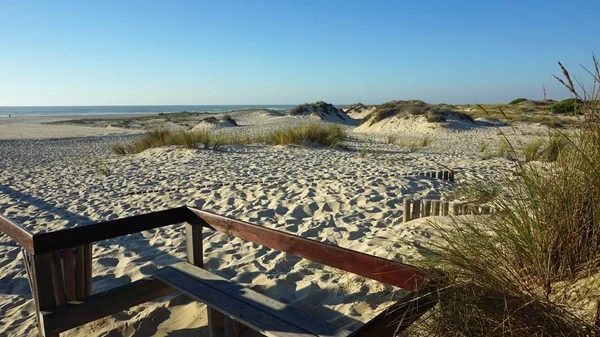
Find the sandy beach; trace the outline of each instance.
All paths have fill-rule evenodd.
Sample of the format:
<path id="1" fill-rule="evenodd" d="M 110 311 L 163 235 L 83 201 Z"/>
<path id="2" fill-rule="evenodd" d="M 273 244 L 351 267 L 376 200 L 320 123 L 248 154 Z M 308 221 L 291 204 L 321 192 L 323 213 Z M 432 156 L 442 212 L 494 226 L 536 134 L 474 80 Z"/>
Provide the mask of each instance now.
<path id="1" fill-rule="evenodd" d="M 448 167 L 456 171 L 457 182 L 498 179 L 513 170 L 515 163 L 502 156 L 484 156 L 481 144 L 496 149 L 501 141 L 500 129 L 517 144 L 522 144 L 548 129 L 535 123 L 500 126 L 478 121 L 467 127 L 436 127 L 422 119 L 398 120 L 393 127 L 377 125 L 370 129 L 350 114 L 347 120 L 339 123 L 349 132 L 343 149 L 301 146 L 240 145 L 224 146 L 218 151 L 199 149 L 190 150 L 174 146 L 150 149 L 138 154 L 119 156 L 111 153 L 110 147 L 137 138 L 143 129 L 111 127 L 97 121 L 92 125 L 42 124 L 48 122 L 60 122 L 59 118 L 2 118 L 0 124 L 0 213 L 35 232 L 49 231 L 186 205 L 324 242 L 409 264 L 421 258 L 420 245 L 436 235 L 423 219 L 402 224 L 402 201 L 406 197 L 440 199 L 456 184 L 414 174 Z M 205 267 L 220 275 L 342 327 L 369 320 L 405 292 L 398 289 L 218 233 L 204 232 Z M 93 246 L 93 277 L 94 293 L 150 275 L 155 268 L 185 259 L 185 239 L 182 226 L 171 226 L 98 243 Z M 64 336 L 208 336 L 205 306 L 180 295 L 171 295 L 66 332 Z M 0 336 L 36 336 L 34 309 L 19 246 L 2 234 L 0 241 Z M 225 133 L 261 134 L 271 130 L 309 123 L 333 123 L 337 121 L 306 116 L 296 116 L 265 110 L 230 112 L 238 125 L 234 127 L 198 123 L 199 127 Z M 391 133 L 407 144 L 430 136 L 431 144 L 418 148 L 388 143 Z"/>

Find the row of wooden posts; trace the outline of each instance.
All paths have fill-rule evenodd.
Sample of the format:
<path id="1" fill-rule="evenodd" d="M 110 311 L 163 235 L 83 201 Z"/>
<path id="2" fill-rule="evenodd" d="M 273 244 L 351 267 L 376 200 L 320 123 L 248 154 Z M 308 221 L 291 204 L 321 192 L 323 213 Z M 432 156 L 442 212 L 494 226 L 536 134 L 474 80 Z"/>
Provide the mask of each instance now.
<path id="1" fill-rule="evenodd" d="M 415 219 L 432 216 L 439 216 L 477 214 L 490 214 L 494 213 L 495 209 L 488 205 L 479 205 L 460 202 L 453 202 L 438 200 L 434 200 L 424 199 L 420 200 L 404 199 L 403 216 L 403 221 L 406 222 Z"/>
<path id="2" fill-rule="evenodd" d="M 435 178 L 446 181 L 454 182 L 455 180 L 455 173 L 452 169 L 448 171 L 438 171 L 422 172 L 417 175 Z"/>

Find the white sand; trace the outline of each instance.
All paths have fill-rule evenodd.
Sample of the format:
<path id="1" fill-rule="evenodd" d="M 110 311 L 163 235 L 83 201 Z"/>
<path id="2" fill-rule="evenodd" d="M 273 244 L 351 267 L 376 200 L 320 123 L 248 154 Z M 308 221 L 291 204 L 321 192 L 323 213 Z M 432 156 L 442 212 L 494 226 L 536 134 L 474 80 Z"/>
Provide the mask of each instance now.
<path id="1" fill-rule="evenodd" d="M 73 119 L 74 117 L 13 117 L 9 118 L 5 117 L 0 118 L 0 139 L 38 139 L 57 138 L 76 137 L 99 136 L 118 134 L 126 134 L 139 133 L 140 130 L 123 129 L 114 127 L 102 128 L 74 125 L 67 127 L 63 125 L 45 124 L 64 120 Z M 90 116 L 93 117 L 102 117 L 100 116 Z"/>
<path id="2" fill-rule="evenodd" d="M 487 141 L 495 147 L 499 140 L 495 127 L 478 127 L 463 131 L 435 132 L 432 146 L 415 151 L 386 143 L 385 132 L 351 133 L 348 143 L 353 150 L 272 146 L 225 146 L 222 151 L 188 150 L 174 147 L 148 150 L 140 154 L 122 157 L 110 154 L 109 145 L 132 137 L 114 136 L 43 140 L 15 140 L 9 123 L 0 123 L 0 140 L 0 148 L 0 213 L 36 231 L 47 231 L 189 204 L 209 211 L 390 259 L 410 263 L 421 256 L 419 246 L 434 235 L 424 221 L 401 224 L 404 197 L 436 198 L 453 184 L 409 173 L 441 169 L 439 163 L 457 170 L 457 180 L 496 179 L 515 165 L 504 158 L 482 160 L 478 142 Z M 370 319 L 404 293 L 391 287 L 221 234 L 205 231 L 205 267 L 223 276 L 340 326 Z M 183 226 L 171 226 L 94 244 L 93 253 L 94 291 L 101 291 L 150 275 L 157 266 L 169 264 L 185 257 Z M 167 336 L 171 330 L 186 335 L 207 335 L 204 307 L 179 294 L 153 301 L 68 332 L 65 336 Z M 18 245 L 5 236 L 0 236 L 0 336 L 35 336 L 34 309 Z M 232 114 L 240 126 L 223 128 L 223 132 L 257 133 L 314 120 L 307 117 L 292 117 L 265 111 Z M 105 129 L 90 130 L 69 126 L 50 126 L 28 121 L 14 126 L 37 125 L 36 133 L 23 133 L 30 138 L 68 136 L 113 133 Z M 411 128 L 394 130 L 406 139 L 418 139 Z M 366 155 L 360 156 L 360 148 L 367 148 Z"/>

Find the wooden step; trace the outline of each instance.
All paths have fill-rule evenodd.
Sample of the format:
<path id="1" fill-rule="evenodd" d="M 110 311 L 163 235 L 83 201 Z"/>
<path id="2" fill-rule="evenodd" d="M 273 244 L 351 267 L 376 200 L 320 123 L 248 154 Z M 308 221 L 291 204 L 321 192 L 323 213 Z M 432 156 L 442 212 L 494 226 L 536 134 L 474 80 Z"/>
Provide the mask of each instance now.
<path id="1" fill-rule="evenodd" d="M 351 332 L 344 330 L 340 330 L 324 321 L 316 319 L 285 304 L 247 288 L 186 262 L 182 262 L 171 266 L 160 269 L 154 273 L 155 277 L 199 301 L 245 325 L 267 336 L 282 337 L 334 336 L 338 337 L 347 336 Z"/>

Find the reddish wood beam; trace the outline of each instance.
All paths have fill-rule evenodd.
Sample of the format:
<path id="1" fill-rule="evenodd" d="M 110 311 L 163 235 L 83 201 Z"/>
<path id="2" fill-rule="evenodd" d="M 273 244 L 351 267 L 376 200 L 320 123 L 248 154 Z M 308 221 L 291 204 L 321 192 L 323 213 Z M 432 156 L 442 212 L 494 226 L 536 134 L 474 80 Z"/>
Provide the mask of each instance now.
<path id="1" fill-rule="evenodd" d="M 291 234 L 240 221 L 192 208 L 188 208 L 195 214 L 209 225 L 214 230 L 225 233 L 284 252 L 356 274 L 411 291 L 417 289 L 426 282 L 427 275 L 422 269 L 412 266 L 324 243 L 304 238 Z"/>

